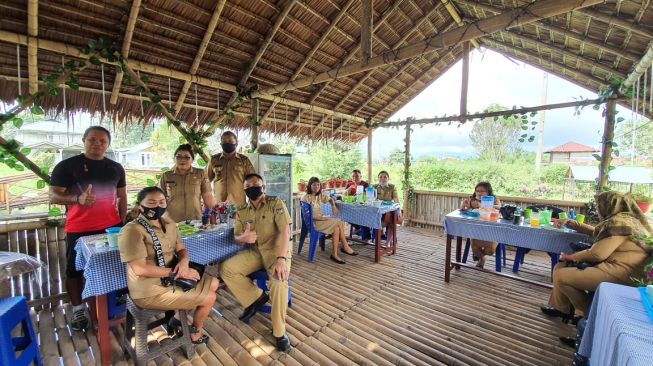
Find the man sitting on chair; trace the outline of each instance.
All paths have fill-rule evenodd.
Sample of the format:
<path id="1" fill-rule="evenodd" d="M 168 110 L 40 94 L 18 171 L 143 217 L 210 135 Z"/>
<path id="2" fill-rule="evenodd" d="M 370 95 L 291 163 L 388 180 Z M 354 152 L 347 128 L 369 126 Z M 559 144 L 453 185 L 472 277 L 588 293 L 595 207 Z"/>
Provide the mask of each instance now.
<path id="1" fill-rule="evenodd" d="M 265 185 L 261 176 L 252 172 L 244 177 L 244 187 L 248 202 L 236 212 L 234 232 L 237 244 L 248 245 L 249 249 L 240 252 L 223 263 L 221 270 L 221 277 L 240 304 L 246 307 L 240 320 L 247 322 L 266 303 L 271 299 L 271 320 L 277 349 L 284 352 L 291 351 L 290 341 L 286 331 L 285 319 L 288 305 L 288 280 L 291 263 L 290 228 L 291 218 L 282 199 L 264 194 Z M 254 284 L 248 275 L 263 268 L 267 271 L 270 282 L 270 295 L 266 294 Z"/>

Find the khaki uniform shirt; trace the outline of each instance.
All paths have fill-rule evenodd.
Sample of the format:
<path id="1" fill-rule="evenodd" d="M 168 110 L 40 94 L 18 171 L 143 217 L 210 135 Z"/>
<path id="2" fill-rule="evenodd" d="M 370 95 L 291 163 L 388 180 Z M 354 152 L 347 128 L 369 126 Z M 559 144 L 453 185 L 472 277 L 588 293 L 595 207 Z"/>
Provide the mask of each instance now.
<path id="1" fill-rule="evenodd" d="M 258 210 L 249 203 L 241 207 L 237 212 L 235 217 L 234 234 L 239 235 L 243 233 L 246 223 L 250 224 L 251 230 L 256 231 L 257 237 L 256 245 L 258 249 L 263 255 L 267 254 L 276 255 L 276 242 L 281 230 L 288 230 L 288 226 L 291 222 L 291 218 L 283 200 L 273 196 L 266 196 Z"/>
<path id="2" fill-rule="evenodd" d="M 398 197 L 396 187 L 392 184 L 388 184 L 387 187 L 382 187 L 378 184 L 374 185 L 374 187 L 377 191 L 377 200 L 386 201 L 398 201 Z"/>
<path id="3" fill-rule="evenodd" d="M 201 219 L 202 213 L 201 199 L 203 194 L 211 191 L 210 184 L 203 169 L 192 167 L 188 174 L 182 175 L 176 172 L 176 169 L 165 172 L 161 175 L 159 186 L 165 193 L 168 198 L 168 203 L 166 212 L 166 216 L 170 218 L 175 222 L 187 220 L 197 220 Z"/>
<path id="4" fill-rule="evenodd" d="M 248 157 L 238 153 L 231 159 L 226 158 L 220 153 L 212 156 L 208 169 L 208 177 L 213 183 L 214 187 L 215 199 L 219 202 L 227 201 L 236 205 L 241 206 L 245 204 L 245 196 L 243 184 L 245 175 L 256 172 Z"/>
<path id="5" fill-rule="evenodd" d="M 123 227 L 119 234 L 118 243 L 122 263 L 127 263 L 134 260 L 145 258 L 147 264 L 155 266 L 158 266 L 151 237 L 143 226 L 136 221 L 132 221 Z M 137 275 L 132 271 L 131 266 L 127 264 L 126 267 L 128 287 L 130 296 L 135 299 L 147 298 L 165 293 L 167 289 L 161 285 L 160 278 L 142 277 Z M 153 229 L 161 244 L 162 249 L 165 262 L 169 266 L 172 260 L 178 242 L 181 242 L 175 223 L 171 219 L 162 218 L 166 230 L 165 234 L 161 228 L 152 226 Z"/>

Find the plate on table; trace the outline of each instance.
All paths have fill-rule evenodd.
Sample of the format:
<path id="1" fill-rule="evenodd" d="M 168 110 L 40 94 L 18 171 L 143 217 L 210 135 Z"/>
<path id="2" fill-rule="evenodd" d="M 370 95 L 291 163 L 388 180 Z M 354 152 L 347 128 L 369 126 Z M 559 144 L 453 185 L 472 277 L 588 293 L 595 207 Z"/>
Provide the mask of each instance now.
<path id="1" fill-rule="evenodd" d="M 474 209 L 472 210 L 464 211 L 460 211 L 460 213 L 462 216 L 471 217 L 478 217 L 480 216 L 480 212 L 478 209 Z"/>
<path id="2" fill-rule="evenodd" d="M 184 225 L 186 224 L 178 226 L 178 230 L 179 232 L 182 237 L 188 236 L 196 234 L 196 233 L 200 231 L 195 227 L 190 225 Z"/>
<path id="3" fill-rule="evenodd" d="M 98 237 L 86 243 L 89 245 L 99 246 L 98 247 L 109 245 L 108 244 L 108 240 L 106 235 L 105 235 Z"/>

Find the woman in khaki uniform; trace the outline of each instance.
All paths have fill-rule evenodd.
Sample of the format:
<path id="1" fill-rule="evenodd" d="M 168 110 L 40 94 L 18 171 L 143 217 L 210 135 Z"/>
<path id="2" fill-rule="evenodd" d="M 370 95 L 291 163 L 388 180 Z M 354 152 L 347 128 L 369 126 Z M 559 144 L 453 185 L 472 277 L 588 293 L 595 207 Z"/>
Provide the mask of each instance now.
<path id="1" fill-rule="evenodd" d="M 330 259 L 339 264 L 347 263 L 339 257 L 338 248 L 338 243 L 342 241 L 342 247 L 341 252 L 351 256 L 359 255 L 349 245 L 347 241 L 344 229 L 344 224 L 339 218 L 324 216 L 321 209 L 321 203 L 330 203 L 332 207 L 332 212 L 334 216 L 338 216 L 338 210 L 332 198 L 321 193 L 321 184 L 318 177 L 310 177 L 305 194 L 301 200 L 308 203 L 312 206 L 314 224 L 315 230 L 323 233 L 332 235 L 333 243 L 333 250 Z"/>
<path id="2" fill-rule="evenodd" d="M 553 270 L 553 289 L 549 302 L 550 308 L 542 307 L 541 310 L 547 315 L 571 318 L 572 305 L 578 313 L 584 313 L 587 308 L 587 298 L 586 291 L 594 291 L 602 281 L 627 285 L 633 285 L 631 278 L 642 278 L 644 264 L 648 256 L 652 254 L 651 249 L 644 244 L 639 243 L 637 237 L 641 235 L 653 235 L 653 229 L 631 196 L 616 192 L 610 191 L 601 193 L 596 196 L 597 211 L 601 220 L 592 233 L 593 245 L 589 249 L 570 254 L 561 254 L 559 259 L 561 263 Z M 596 265 L 581 270 L 575 267 L 566 267 L 565 262 L 588 262 Z M 578 225 L 575 221 L 559 220 L 561 225 L 565 223 L 572 228 L 576 227 L 585 232 L 589 231 L 590 225 Z"/>
<path id="3" fill-rule="evenodd" d="M 480 208 L 481 200 L 483 196 L 494 196 L 494 208 L 501 208 L 501 202 L 494 194 L 491 184 L 488 182 L 479 182 L 475 187 L 474 194 L 462 201 L 460 208 L 461 211 L 476 209 Z M 480 268 L 484 267 L 486 255 L 494 255 L 496 249 L 499 243 L 480 240 L 476 239 L 471 239 L 471 248 L 474 257 L 478 259 L 476 266 Z"/>
<path id="4" fill-rule="evenodd" d="M 119 235 L 118 242 L 122 262 L 126 263 L 128 290 L 135 304 L 142 308 L 162 310 L 195 310 L 191 332 L 191 340 L 197 344 L 208 342 L 208 337 L 201 333 L 203 323 L 215 302 L 218 285 L 218 279 L 205 275 L 201 278 L 196 270 L 189 268 L 188 254 L 179 235 L 175 224 L 172 220 L 161 217 L 166 210 L 167 202 L 163 191 L 157 187 L 147 187 L 139 192 L 137 198 L 141 212 L 140 217 L 146 219 L 159 240 L 167 268 L 158 266 L 152 238 L 143 225 L 137 221 L 133 221 L 124 226 Z M 200 281 L 195 288 L 186 292 L 178 290 L 173 292 L 173 286 L 163 287 L 160 278 L 169 276 L 172 272 L 178 277 Z M 175 253 L 179 260 L 174 269 L 170 267 Z"/>
<path id="5" fill-rule="evenodd" d="M 378 175 L 379 183 L 373 186 L 375 187 L 377 194 L 377 200 L 386 201 L 391 201 L 399 204 L 399 201 L 396 186 L 392 184 L 388 183 L 389 179 L 389 173 L 386 171 L 381 171 Z M 388 212 L 383 215 L 382 222 L 383 229 L 387 227 L 391 224 L 392 213 Z M 388 230 L 386 245 L 393 245 L 394 232 L 392 230 Z M 401 224 L 403 221 L 402 213 L 400 212 L 397 218 L 397 224 Z"/>
<path id="6" fill-rule="evenodd" d="M 215 202 L 211 191 L 210 184 L 204 170 L 192 166 L 194 159 L 194 153 L 190 144 L 184 144 L 179 146 L 175 151 L 175 164 L 172 169 L 161 174 L 159 186 L 168 198 L 168 207 L 166 215 L 175 222 L 179 222 L 187 220 L 200 220 L 202 216 L 202 200 L 204 204 L 204 208 L 209 209 L 215 207 Z"/>

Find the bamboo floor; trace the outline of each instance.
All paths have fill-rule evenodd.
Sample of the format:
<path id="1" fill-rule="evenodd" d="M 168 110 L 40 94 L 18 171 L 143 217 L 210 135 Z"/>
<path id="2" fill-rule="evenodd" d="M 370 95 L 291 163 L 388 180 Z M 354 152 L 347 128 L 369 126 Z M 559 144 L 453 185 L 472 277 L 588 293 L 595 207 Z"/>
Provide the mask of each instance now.
<path id="1" fill-rule="evenodd" d="M 346 256 L 347 265 L 339 265 L 329 260 L 330 240 L 325 254 L 319 251 L 313 264 L 306 261 L 307 247 L 301 256 L 293 257 L 291 273 L 293 304 L 287 315 L 287 327 L 294 349 L 288 354 L 276 352 L 271 333 L 271 322 L 267 314 L 258 314 L 246 325 L 237 319 L 243 310 L 228 291 L 220 291 L 215 307 L 224 317 L 211 314 L 204 327 L 211 338 L 207 346 L 196 346 L 196 355 L 189 361 L 180 349 L 150 362 L 148 366 L 163 365 L 203 366 L 208 365 L 522 365 L 569 365 L 573 351 L 559 343 L 558 336 L 573 336 L 575 328 L 541 315 L 539 306 L 546 303 L 550 289 L 465 268 L 452 272 L 451 283 L 444 283 L 444 237 L 441 233 L 411 228 L 398 228 L 400 244 L 396 255 L 383 257 L 380 264 L 373 263 L 373 246 L 358 244 L 352 246 L 362 254 L 354 258 Z M 69 304 L 31 314 L 39 336 L 44 365 L 86 365 L 99 364 L 99 348 L 94 332 L 72 332 L 68 326 L 72 312 Z M 530 252 L 519 275 L 542 279 L 549 276 L 549 257 L 544 253 Z M 126 359 L 119 344 L 123 329 L 114 329 L 111 336 L 113 365 L 132 365 L 131 360 Z M 150 336 L 161 343 L 168 341 L 164 330 L 154 330 Z M 508 251 L 507 271 L 511 269 L 514 252 Z M 494 268 L 493 258 L 488 258 L 486 268 Z"/>

